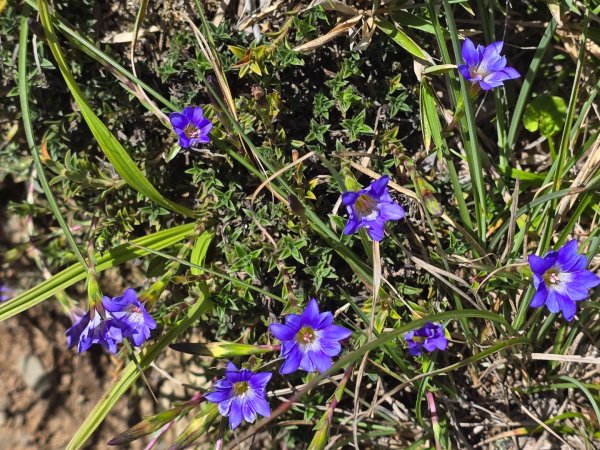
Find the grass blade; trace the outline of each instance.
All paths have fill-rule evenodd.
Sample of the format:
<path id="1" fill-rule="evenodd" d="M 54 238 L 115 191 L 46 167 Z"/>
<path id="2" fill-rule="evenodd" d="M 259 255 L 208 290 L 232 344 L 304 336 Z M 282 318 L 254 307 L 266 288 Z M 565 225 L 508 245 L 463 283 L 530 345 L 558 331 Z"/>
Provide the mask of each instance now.
<path id="1" fill-rule="evenodd" d="M 39 0 L 38 5 L 41 21 L 47 40 L 47 44 L 50 48 L 65 81 L 91 131 L 104 153 L 119 175 L 134 189 L 159 205 L 188 217 L 193 217 L 193 213 L 190 209 L 169 200 L 162 196 L 139 169 L 120 143 L 96 115 L 88 104 L 69 69 L 66 61 L 58 43 L 46 1 Z"/>

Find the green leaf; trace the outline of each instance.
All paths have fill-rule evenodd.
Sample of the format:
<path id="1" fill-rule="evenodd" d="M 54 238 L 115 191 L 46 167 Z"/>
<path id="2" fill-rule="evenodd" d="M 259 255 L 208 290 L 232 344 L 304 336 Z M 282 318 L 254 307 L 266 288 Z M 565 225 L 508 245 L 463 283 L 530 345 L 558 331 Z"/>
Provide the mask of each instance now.
<path id="1" fill-rule="evenodd" d="M 552 137 L 562 129 L 566 118 L 566 103 L 561 97 L 546 95 L 541 95 L 536 97 L 533 101 L 527 104 L 522 120 L 525 128 L 530 131 L 534 132 L 539 130 L 542 135 L 548 138 Z"/>
<path id="2" fill-rule="evenodd" d="M 158 250 L 169 247 L 193 234 L 197 225 L 196 223 L 190 223 L 162 231 L 139 238 L 129 243 L 118 246 L 103 254 L 96 254 L 96 271 L 99 272 L 118 265 L 126 261 L 144 256 L 151 252 L 146 249 Z M 73 265 L 31 289 L 19 295 L 10 301 L 0 305 L 0 322 L 34 306 L 55 294 L 86 278 L 86 271 L 79 263 Z"/>
<path id="3" fill-rule="evenodd" d="M 38 0 L 38 7 L 41 21 L 47 40 L 47 44 L 52 52 L 63 77 L 81 112 L 83 117 L 102 150 L 119 175 L 134 189 L 159 205 L 188 217 L 193 217 L 193 213 L 190 209 L 169 200 L 162 196 L 140 170 L 116 138 L 96 115 L 88 104 L 69 69 L 59 44 L 53 26 L 46 0 Z"/>
<path id="4" fill-rule="evenodd" d="M 214 233 L 204 231 L 196 240 L 193 247 L 190 258 L 190 262 L 198 266 L 203 266 L 209 246 L 211 242 L 214 237 Z M 203 271 L 197 268 L 192 266 L 191 269 L 191 273 L 194 275 L 202 275 Z"/>
<path id="5" fill-rule="evenodd" d="M 116 403 L 128 390 L 140 375 L 135 362 L 131 361 L 123 370 L 120 375 L 107 390 L 79 428 L 67 446 L 67 450 L 74 450 L 82 448 L 87 440 L 102 422 Z M 139 356 L 139 365 L 142 369 L 146 369 L 174 339 L 193 324 L 196 320 L 212 306 L 208 298 L 208 291 L 205 285 L 202 285 L 202 294 L 188 310 L 187 315 L 172 328 L 155 344 L 144 349 Z"/>
<path id="6" fill-rule="evenodd" d="M 389 36 L 401 47 L 418 58 L 427 61 L 432 62 L 432 57 L 418 45 L 405 33 L 400 29 L 395 27 L 394 24 L 384 19 L 378 18 L 376 21 L 376 26 Z"/>

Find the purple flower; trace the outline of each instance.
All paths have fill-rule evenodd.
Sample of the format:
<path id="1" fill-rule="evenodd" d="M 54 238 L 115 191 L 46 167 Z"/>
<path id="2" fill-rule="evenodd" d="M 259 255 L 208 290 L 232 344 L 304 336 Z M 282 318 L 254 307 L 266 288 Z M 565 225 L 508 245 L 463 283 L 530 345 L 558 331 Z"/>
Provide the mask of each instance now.
<path id="1" fill-rule="evenodd" d="M 496 42 L 486 46 L 479 45 L 476 47 L 470 39 L 466 38 L 462 47 L 462 56 L 466 64 L 459 65 L 458 69 L 465 78 L 472 83 L 478 83 L 481 88 L 486 91 L 502 85 L 505 80 L 519 78 L 520 74 L 515 69 L 510 67 L 506 67 L 506 57 L 500 55 L 503 45 L 502 41 Z"/>
<path id="2" fill-rule="evenodd" d="M 150 337 L 150 330 L 156 328 L 156 323 L 138 300 L 134 290 L 129 288 L 125 290 L 123 295 L 112 299 L 105 296 L 97 303 L 92 306 L 89 311 L 82 315 L 76 311 L 71 312 L 74 325 L 66 331 L 69 349 L 77 345 L 80 353 L 87 350 L 94 344 L 100 344 L 113 354 L 117 352 L 117 344 L 121 343 L 124 338 L 130 338 L 135 346 L 139 346 Z"/>
<path id="3" fill-rule="evenodd" d="M 87 350 L 94 344 L 100 344 L 113 354 L 117 352 L 117 344 L 122 342 L 123 336 L 120 328 L 113 318 L 108 312 L 104 311 L 102 306 L 95 306 L 81 317 L 77 321 L 66 333 L 68 342 L 68 347 L 71 348 L 77 345 L 78 352 L 83 352 Z"/>
<path id="4" fill-rule="evenodd" d="M 268 372 L 255 373 L 247 369 L 238 369 L 233 363 L 229 362 L 226 369 L 225 377 L 215 383 L 213 391 L 204 396 L 209 402 L 218 404 L 218 410 L 221 415 L 229 418 L 229 425 L 232 430 L 239 426 L 243 419 L 252 424 L 256 418 L 257 413 L 267 418 L 270 414 L 270 408 L 266 399 L 266 385 L 273 375 Z"/>
<path id="5" fill-rule="evenodd" d="M 183 109 L 181 113 L 175 111 L 168 116 L 175 132 L 179 137 L 179 143 L 181 147 L 188 148 L 197 143 L 206 143 L 210 142 L 209 133 L 214 125 L 204 116 L 202 107 L 194 107 L 188 106 Z"/>
<path id="6" fill-rule="evenodd" d="M 405 333 L 404 338 L 408 345 L 409 353 L 412 356 L 417 356 L 421 354 L 424 348 L 428 352 L 433 352 L 436 348 L 442 351 L 446 349 L 448 342 L 445 336 L 443 327 L 439 324 L 427 322 L 424 326 L 416 330 Z"/>
<path id="7" fill-rule="evenodd" d="M 342 202 L 347 208 L 349 215 L 348 221 L 344 230 L 344 234 L 348 235 L 356 232 L 360 227 L 365 227 L 373 240 L 380 241 L 384 235 L 384 227 L 386 221 L 402 219 L 405 215 L 404 209 L 399 205 L 393 202 L 387 186 L 389 180 L 389 176 L 382 176 L 368 187 L 355 192 L 346 192 L 342 194 Z"/>
<path id="8" fill-rule="evenodd" d="M 280 370 L 281 374 L 289 374 L 300 368 L 309 372 L 319 371 L 324 372 L 332 366 L 332 357 L 337 356 L 341 351 L 340 341 L 347 338 L 351 335 L 351 331 L 343 327 L 333 324 L 333 316 L 331 312 L 319 313 L 317 302 L 313 297 L 310 301 L 301 315 L 293 314 L 286 315 L 286 324 L 270 324 L 270 330 L 273 335 L 282 342 L 281 355 L 286 359 Z"/>
<path id="9" fill-rule="evenodd" d="M 8 288 L 2 283 L 0 281 L 0 303 L 8 300 L 12 297 L 9 295 L 13 293 L 12 289 Z"/>
<path id="10" fill-rule="evenodd" d="M 577 240 L 572 240 L 556 251 L 550 251 L 543 257 L 529 254 L 528 261 L 533 273 L 533 283 L 536 291 L 529 306 L 537 308 L 545 304 L 551 313 L 562 312 L 564 317 L 567 321 L 572 320 L 575 314 L 576 308 L 575 302 L 586 299 L 589 295 L 589 289 L 600 284 L 600 278 L 590 271 L 585 269 L 588 262 L 586 257 L 577 253 Z"/>
<path id="11" fill-rule="evenodd" d="M 94 344 L 99 344 L 106 348 L 111 353 L 115 354 L 117 351 L 117 344 L 122 342 L 123 338 L 122 331 L 111 316 L 107 312 L 103 317 L 96 309 L 92 319 L 89 312 L 84 317 L 80 323 L 86 321 L 86 325 L 79 337 L 78 352 L 83 352 L 87 350 Z"/>
<path id="12" fill-rule="evenodd" d="M 124 291 L 123 295 L 111 299 L 108 297 L 103 297 L 102 302 L 105 309 L 110 313 L 121 329 L 123 334 L 123 338 L 130 338 L 134 345 L 139 347 L 150 337 L 151 331 L 157 327 L 156 322 L 148 313 L 143 305 L 138 299 L 134 290 L 129 288 Z"/>

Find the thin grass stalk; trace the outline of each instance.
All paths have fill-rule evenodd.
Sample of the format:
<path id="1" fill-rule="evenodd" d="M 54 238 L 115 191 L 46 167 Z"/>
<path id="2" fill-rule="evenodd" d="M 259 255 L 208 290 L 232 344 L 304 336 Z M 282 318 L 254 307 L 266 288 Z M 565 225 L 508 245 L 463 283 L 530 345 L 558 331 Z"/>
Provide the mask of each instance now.
<path id="1" fill-rule="evenodd" d="M 27 142 L 32 154 L 38 177 L 41 186 L 47 199 L 49 205 L 62 230 L 67 241 L 76 258 L 86 271 L 88 266 L 66 222 L 61 213 L 45 175 L 43 166 L 39 152 L 34 140 L 29 107 L 29 98 L 27 74 L 27 56 L 29 27 L 28 24 L 28 16 L 30 9 L 25 7 L 21 19 L 18 59 L 18 86 L 23 124 Z"/>
<path id="2" fill-rule="evenodd" d="M 459 76 L 461 88 L 461 96 L 463 100 L 465 116 L 460 122 L 461 124 L 462 135 L 465 142 L 465 150 L 471 178 L 475 205 L 477 226 L 481 242 L 485 244 L 487 237 L 487 216 L 486 191 L 483 178 L 484 174 L 478 147 L 477 131 L 474 113 L 472 105 L 469 99 L 469 91 L 466 80 Z M 460 43 L 458 39 L 458 31 L 454 19 L 452 8 L 448 0 L 443 0 L 444 10 L 454 49 L 455 59 L 457 62 L 462 60 Z M 466 120 L 466 131 L 464 126 Z"/>

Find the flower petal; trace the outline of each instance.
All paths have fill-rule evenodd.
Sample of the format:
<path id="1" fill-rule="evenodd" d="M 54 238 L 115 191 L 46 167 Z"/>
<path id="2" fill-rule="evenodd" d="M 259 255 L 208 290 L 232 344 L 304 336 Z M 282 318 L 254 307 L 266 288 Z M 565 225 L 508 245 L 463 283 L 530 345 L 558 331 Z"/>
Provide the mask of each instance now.
<path id="1" fill-rule="evenodd" d="M 290 352 L 287 356 L 283 365 L 281 366 L 280 371 L 281 374 L 289 374 L 297 370 L 301 362 L 302 358 L 302 354 L 298 348 L 296 347 L 295 351 Z"/>
<path id="2" fill-rule="evenodd" d="M 358 220 L 355 216 L 353 216 L 349 218 L 343 231 L 344 235 L 349 235 L 353 234 L 361 227 L 362 223 L 362 222 Z"/>
<path id="3" fill-rule="evenodd" d="M 309 357 L 313 364 L 320 373 L 327 371 L 331 367 L 332 363 L 332 359 L 328 356 L 322 352 L 318 350 L 310 350 L 308 353 Z"/>
<path id="4" fill-rule="evenodd" d="M 176 129 L 183 129 L 187 126 L 189 122 L 183 114 L 176 112 L 174 112 L 169 115 L 169 119 L 172 126 Z"/>
<path id="5" fill-rule="evenodd" d="M 563 295 L 557 293 L 556 296 L 559 307 L 563 314 L 563 316 L 567 321 L 571 321 L 575 315 L 576 309 L 576 305 L 574 301 Z"/>
<path id="6" fill-rule="evenodd" d="M 371 185 L 366 189 L 369 189 L 372 196 L 376 197 L 380 197 L 386 191 L 389 180 L 389 178 L 386 174 L 375 181 L 371 183 Z"/>
<path id="7" fill-rule="evenodd" d="M 307 305 L 302 314 L 302 321 L 303 325 L 307 325 L 315 329 L 318 327 L 319 321 L 319 312 L 318 305 L 316 299 L 312 298 Z"/>
<path id="8" fill-rule="evenodd" d="M 532 298 L 529 306 L 534 308 L 538 308 L 544 305 L 546 301 L 548 295 L 548 291 L 545 285 L 543 283 L 542 286 L 541 284 Z"/>
<path id="9" fill-rule="evenodd" d="M 302 319 L 300 315 L 296 314 L 290 314 L 286 316 L 286 325 L 292 329 L 292 330 L 299 331 L 302 326 Z"/>
<path id="10" fill-rule="evenodd" d="M 282 341 L 287 340 L 291 340 L 295 338 L 297 331 L 295 331 L 288 326 L 283 324 L 276 323 L 272 323 L 269 327 L 272 334 L 278 339 Z"/>
<path id="11" fill-rule="evenodd" d="M 194 124 L 199 129 L 204 122 L 206 120 L 203 113 L 203 109 L 200 107 L 194 107 L 192 112 L 192 116 L 191 119 Z"/>
<path id="12" fill-rule="evenodd" d="M 337 325 L 331 325 L 322 329 L 321 340 L 339 341 L 348 338 L 352 333 L 352 331 L 344 327 Z"/>
<path id="13" fill-rule="evenodd" d="M 471 75 L 468 64 L 467 66 L 466 64 L 463 65 L 459 65 L 458 68 L 459 72 L 461 73 L 464 78 L 470 81 L 474 79 L 473 78 Z"/>
<path id="14" fill-rule="evenodd" d="M 271 412 L 270 409 L 268 402 L 265 398 L 261 396 L 257 396 L 252 400 L 255 411 L 259 414 L 265 417 L 269 417 Z"/>
<path id="15" fill-rule="evenodd" d="M 333 322 L 333 314 L 330 312 L 324 312 L 319 314 L 319 324 L 317 328 L 320 329 L 330 326 Z"/>
<path id="16" fill-rule="evenodd" d="M 220 414 L 224 416 L 228 416 L 229 415 L 234 398 L 232 397 L 226 399 L 218 404 L 218 409 Z"/>
<path id="17" fill-rule="evenodd" d="M 321 349 L 324 354 L 330 357 L 337 356 L 341 351 L 341 344 L 337 341 L 321 339 L 320 344 Z"/>
<path id="18" fill-rule="evenodd" d="M 378 219 L 367 223 L 369 224 L 366 227 L 369 235 L 374 241 L 378 242 L 382 240 L 384 236 L 384 231 L 385 221 L 382 219 Z"/>
<path id="19" fill-rule="evenodd" d="M 347 206 L 349 206 L 354 205 L 360 194 L 359 192 L 355 192 L 349 191 L 350 192 L 346 192 L 342 193 L 342 203 Z"/>
<path id="20" fill-rule="evenodd" d="M 545 304 L 549 311 L 553 313 L 558 313 L 561 309 L 558 303 L 557 294 L 554 290 L 549 290 L 548 293 Z"/>
<path id="21" fill-rule="evenodd" d="M 256 413 L 253 406 L 251 399 L 247 398 L 246 398 L 242 405 L 242 410 L 244 419 L 246 422 L 253 423 L 256 418 Z"/>
<path id="22" fill-rule="evenodd" d="M 243 419 L 242 404 L 235 398 L 231 405 L 229 412 L 229 425 L 232 430 L 238 427 L 241 423 Z"/>
<path id="23" fill-rule="evenodd" d="M 253 390 L 258 391 L 264 391 L 268 382 L 272 377 L 272 373 L 268 372 L 260 372 L 254 374 L 250 379 L 248 383 Z"/>
<path id="24" fill-rule="evenodd" d="M 467 65 L 476 66 L 480 63 L 479 54 L 473 42 L 468 38 L 466 38 L 463 43 L 461 53 L 463 58 Z"/>
<path id="25" fill-rule="evenodd" d="M 222 389 L 224 390 L 216 390 L 207 394 L 203 395 L 205 399 L 212 403 L 219 403 L 223 402 L 232 396 L 231 391 L 232 390 L 226 390 Z"/>
<path id="26" fill-rule="evenodd" d="M 558 250 L 557 255 L 557 261 L 563 270 L 568 271 L 571 267 L 577 263 L 577 258 L 579 255 L 577 251 L 578 249 L 578 245 L 577 240 L 573 239 L 564 245 Z"/>
<path id="27" fill-rule="evenodd" d="M 584 287 L 590 289 L 599 285 L 600 283 L 600 277 L 588 270 L 579 270 L 571 274 L 571 278 L 570 283 L 577 283 L 580 287 Z"/>
<path id="28" fill-rule="evenodd" d="M 313 362 L 310 358 L 308 352 L 302 354 L 302 356 L 299 367 L 304 370 L 308 372 L 314 372 L 316 371 L 316 367 L 315 367 Z"/>
<path id="29" fill-rule="evenodd" d="M 399 205 L 395 203 L 382 203 L 379 209 L 380 213 L 380 217 L 384 220 L 388 221 L 389 220 L 399 220 L 405 217 L 405 212 L 403 208 Z"/>
<path id="30" fill-rule="evenodd" d="M 548 255 L 546 257 L 542 258 L 536 255 L 528 255 L 528 261 L 531 268 L 532 272 L 542 275 L 549 269 L 553 266 L 556 261 L 556 258 Z"/>

